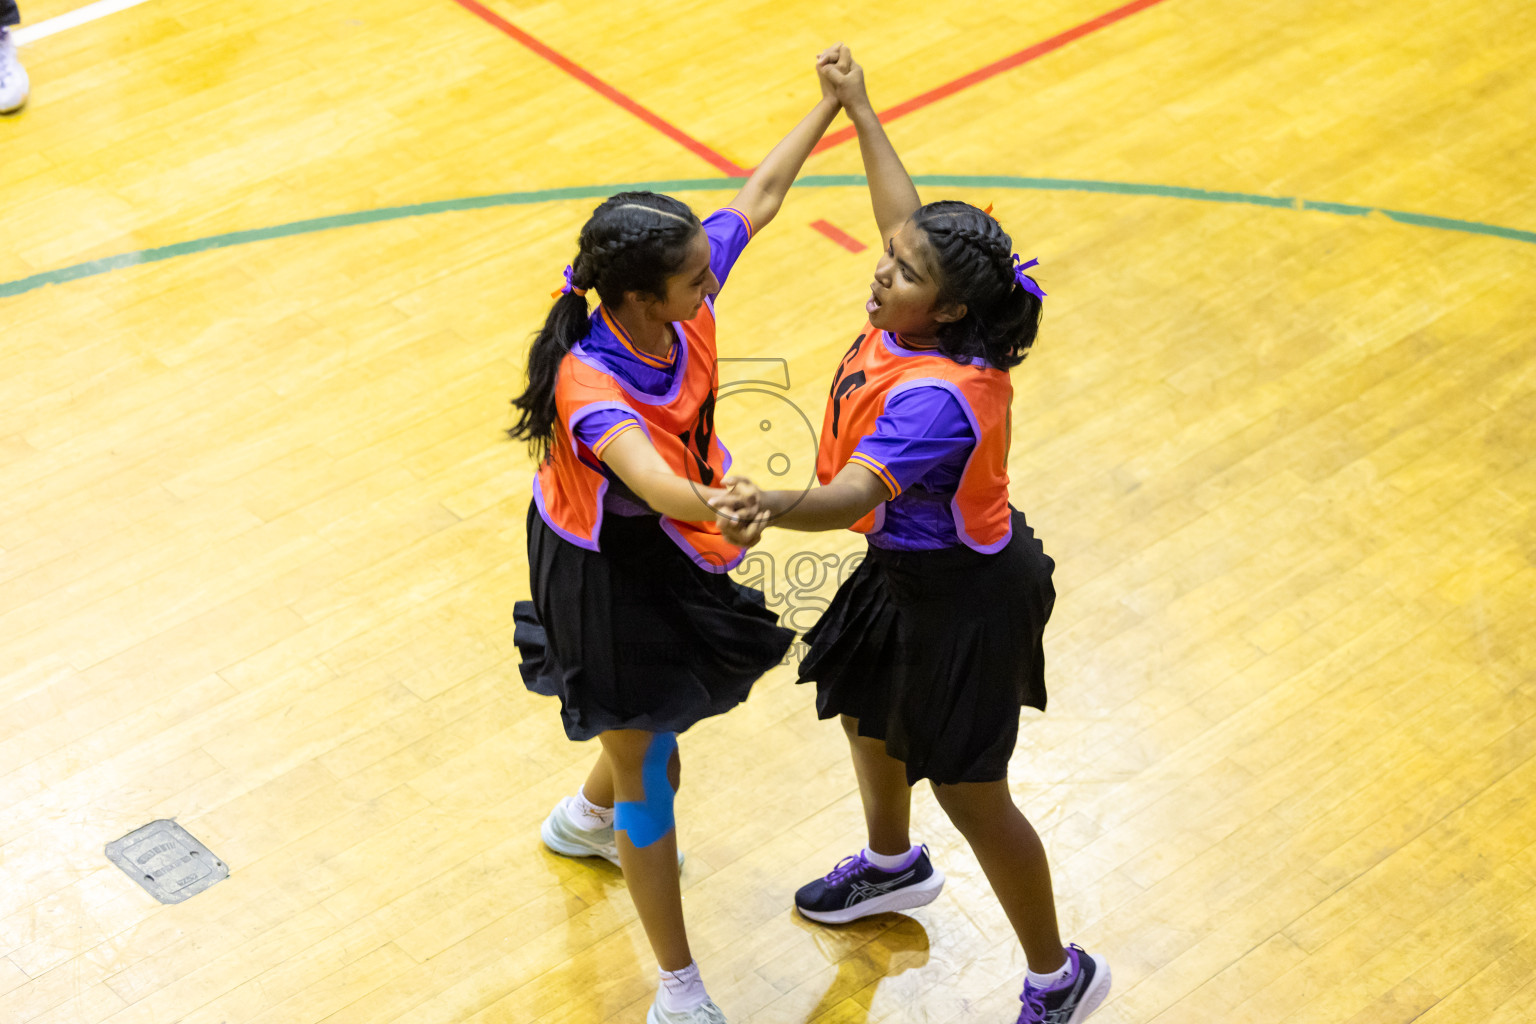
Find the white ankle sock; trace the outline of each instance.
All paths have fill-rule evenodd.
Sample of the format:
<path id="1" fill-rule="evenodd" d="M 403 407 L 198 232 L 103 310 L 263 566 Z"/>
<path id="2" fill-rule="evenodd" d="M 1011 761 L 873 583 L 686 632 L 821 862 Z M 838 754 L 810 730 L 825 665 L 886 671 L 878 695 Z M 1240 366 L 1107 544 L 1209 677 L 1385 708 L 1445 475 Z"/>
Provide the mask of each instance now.
<path id="1" fill-rule="evenodd" d="M 657 998 L 663 1009 L 672 1012 L 682 1012 L 698 1008 L 709 1001 L 696 961 L 691 963 L 685 968 L 674 973 L 659 969 L 660 981 Z"/>
<path id="2" fill-rule="evenodd" d="M 920 847 L 915 845 L 906 852 L 898 855 L 884 855 L 875 853 L 866 847 L 863 852 L 866 860 L 873 865 L 883 871 L 890 872 L 908 866 L 910 862 L 915 860 Z"/>
<path id="3" fill-rule="evenodd" d="M 1057 970 L 1048 974 L 1038 974 L 1032 971 L 1027 971 L 1027 980 L 1030 985 L 1038 989 L 1050 988 L 1059 984 L 1070 976 L 1072 969 L 1072 961 L 1069 956 L 1065 963 Z"/>
<path id="4" fill-rule="evenodd" d="M 587 799 L 583 787 L 568 805 L 569 816 L 573 824 L 580 829 L 591 831 L 612 827 L 615 808 L 596 805 Z"/>

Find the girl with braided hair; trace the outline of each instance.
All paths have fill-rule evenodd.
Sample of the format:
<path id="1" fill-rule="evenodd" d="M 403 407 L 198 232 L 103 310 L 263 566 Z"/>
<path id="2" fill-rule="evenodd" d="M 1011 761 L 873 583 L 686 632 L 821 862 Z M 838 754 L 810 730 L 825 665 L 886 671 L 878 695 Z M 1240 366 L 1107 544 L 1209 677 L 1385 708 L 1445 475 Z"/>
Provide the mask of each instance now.
<path id="1" fill-rule="evenodd" d="M 970 845 L 1023 946 L 1028 964 L 1019 1021 L 1076 1024 L 1096 1009 L 1109 989 L 1110 973 L 1104 958 L 1061 944 L 1046 853 L 1037 834 L 1012 800 L 1006 777 L 1023 705 L 1045 710 L 1042 633 L 1054 603 L 1053 563 L 1008 497 L 1010 369 L 1022 362 L 1037 333 L 1044 294 L 1012 254 L 1011 239 L 988 213 L 961 202 L 922 203 L 865 95 L 862 72 L 844 48 L 821 68 L 857 129 L 877 222 L 885 244 L 865 308 L 868 320 L 836 369 L 816 466 L 821 486 L 807 492 L 759 491 L 745 480 L 727 480 L 731 492 L 714 500 L 725 538 L 745 546 L 756 542 L 766 525 L 809 531 L 849 528 L 868 536 L 868 554 L 809 633 L 799 681 L 816 681 L 819 717 L 839 717 L 848 737 L 868 830 L 868 846 L 795 893 L 796 907 L 808 919 L 832 924 L 927 904 L 938 896 L 945 877 L 909 835 L 911 785 L 927 778 L 940 805 Z"/>
<path id="2" fill-rule="evenodd" d="M 514 607 L 524 680 L 530 690 L 560 698 L 564 729 L 571 740 L 599 739 L 602 749 L 579 793 L 559 802 L 540 829 L 545 846 L 565 856 L 598 856 L 620 866 L 660 968 L 660 984 L 648 1024 L 723 1024 L 724 1018 L 704 988 L 684 927 L 673 804 L 680 768 L 676 735 L 743 702 L 757 678 L 782 660 L 794 636 L 764 606 L 763 596 L 726 576 L 744 552 L 721 535 L 708 499 L 719 495 L 730 457 L 714 430 L 716 387 L 715 298 L 749 239 L 774 218 L 800 168 L 840 108 L 829 81 L 822 79 L 822 100 L 765 158 L 729 205 L 700 220 L 683 202 L 650 192 L 623 192 L 601 203 L 581 231 L 576 256 L 529 353 L 527 389 L 513 402 L 520 415 L 510 433 L 528 442 L 540 461 L 527 523 L 532 599 Z M 588 292 L 600 301 L 589 314 Z"/>

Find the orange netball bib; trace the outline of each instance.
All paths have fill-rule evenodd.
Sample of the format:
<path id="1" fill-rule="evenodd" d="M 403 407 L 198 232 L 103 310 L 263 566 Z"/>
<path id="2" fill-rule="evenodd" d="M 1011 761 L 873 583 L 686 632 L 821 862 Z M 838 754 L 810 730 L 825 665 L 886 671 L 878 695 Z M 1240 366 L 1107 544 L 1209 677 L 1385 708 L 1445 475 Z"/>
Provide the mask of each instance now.
<path id="1" fill-rule="evenodd" d="M 963 470 L 950 510 L 958 538 L 971 548 L 988 554 L 1002 549 L 1011 537 L 1007 466 L 1010 426 L 1011 380 L 1007 372 L 987 365 L 982 359 L 961 365 L 938 353 L 901 348 L 887 333 L 866 325 L 838 367 L 827 406 L 817 464 L 817 477 L 825 486 L 845 466 L 864 436 L 872 434 L 889 398 L 913 387 L 941 386 L 957 399 L 978 440 Z M 885 502 L 850 528 L 863 534 L 878 531 L 884 519 Z"/>
<path id="2" fill-rule="evenodd" d="M 716 385 L 715 320 L 708 302 L 693 320 L 675 325 L 681 336 L 672 388 L 664 395 L 651 395 L 631 388 L 578 343 L 560 364 L 555 391 L 557 415 L 551 458 L 538 469 L 534 484 L 534 499 L 545 522 L 566 540 L 590 550 L 599 550 L 604 495 L 610 483 L 594 456 L 574 439 L 574 426 L 581 418 L 601 409 L 621 409 L 636 416 L 654 447 L 674 472 L 704 486 L 717 486 L 729 467 L 730 457 L 713 432 Z M 726 541 L 713 521 L 697 523 L 661 517 L 662 528 L 703 570 L 725 573 L 740 561 L 744 551 Z"/>

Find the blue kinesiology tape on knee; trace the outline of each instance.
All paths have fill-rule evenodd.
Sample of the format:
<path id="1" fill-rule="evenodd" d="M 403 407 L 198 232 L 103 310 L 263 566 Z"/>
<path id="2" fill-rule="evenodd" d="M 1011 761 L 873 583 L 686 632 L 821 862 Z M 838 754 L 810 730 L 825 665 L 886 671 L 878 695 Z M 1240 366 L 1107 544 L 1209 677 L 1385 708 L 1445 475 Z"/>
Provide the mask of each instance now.
<path id="1" fill-rule="evenodd" d="M 622 801 L 615 803 L 614 830 L 626 832 L 631 843 L 637 848 L 645 848 L 657 842 L 676 826 L 673 811 L 675 794 L 668 776 L 669 761 L 677 748 L 676 733 L 658 733 L 653 736 L 642 764 L 642 780 L 645 796 L 644 801 Z"/>

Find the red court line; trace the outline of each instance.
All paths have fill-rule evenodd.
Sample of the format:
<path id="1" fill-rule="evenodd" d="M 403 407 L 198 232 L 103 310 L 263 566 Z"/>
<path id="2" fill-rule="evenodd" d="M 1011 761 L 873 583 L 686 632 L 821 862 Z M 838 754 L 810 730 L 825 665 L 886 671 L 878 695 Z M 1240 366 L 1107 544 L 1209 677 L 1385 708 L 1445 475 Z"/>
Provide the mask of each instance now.
<path id="1" fill-rule="evenodd" d="M 735 177 L 747 176 L 749 171 L 692 137 L 610 85 L 501 17 L 475 0 L 454 0 L 458 4 L 521 44 L 668 136 L 728 175 Z"/>
<path id="2" fill-rule="evenodd" d="M 1125 5 L 938 87 L 894 106 L 878 115 L 883 124 L 889 122 L 1062 47 L 1071 42 L 1157 4 L 1163 0 L 1135 0 Z M 822 152 L 855 137 L 856 129 L 850 125 L 824 137 L 813 149 L 812 154 Z"/>
<path id="3" fill-rule="evenodd" d="M 864 251 L 867 247 L 857 239 L 823 219 L 812 222 L 809 226 L 851 252 L 856 253 Z"/>

